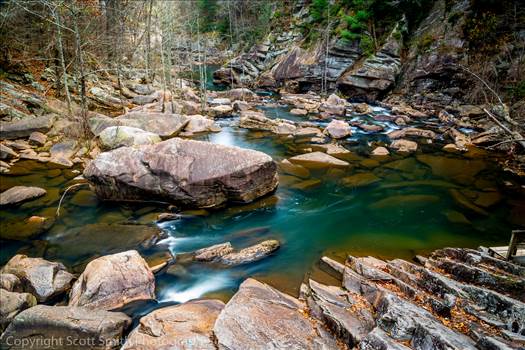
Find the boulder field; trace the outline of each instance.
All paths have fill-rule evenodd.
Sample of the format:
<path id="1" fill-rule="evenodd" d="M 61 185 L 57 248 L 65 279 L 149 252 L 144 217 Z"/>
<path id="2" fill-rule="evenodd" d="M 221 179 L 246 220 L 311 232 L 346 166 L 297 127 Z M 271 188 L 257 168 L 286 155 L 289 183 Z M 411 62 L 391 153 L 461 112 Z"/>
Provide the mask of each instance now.
<path id="1" fill-rule="evenodd" d="M 278 184 L 277 167 L 270 156 L 257 151 L 197 141 L 175 138 L 152 145 L 145 145 L 137 147 L 124 147 L 108 152 L 102 153 L 84 170 L 84 175 L 100 198 L 111 200 L 154 200 L 168 202 L 185 207 L 214 207 L 230 202 L 249 202 L 276 189 Z"/>
<path id="2" fill-rule="evenodd" d="M 7 327 L 0 338 L 1 349 L 22 349 L 23 339 L 44 344 L 46 340 L 57 339 L 46 348 L 62 350 L 67 339 L 76 339 L 80 342 L 66 348 L 80 349 L 87 344 L 94 349 L 155 349 L 164 348 L 187 349 L 342 349 L 376 350 L 441 349 L 459 350 L 518 349 L 524 347 L 523 334 L 525 330 L 525 267 L 490 256 L 485 249 L 444 248 L 433 252 L 429 257 L 416 256 L 414 263 L 399 259 L 385 261 L 372 257 L 348 257 L 344 264 L 324 256 L 320 262 L 321 269 L 332 276 L 334 282 L 329 285 L 308 279 L 301 285 L 298 297 L 283 293 L 266 284 L 251 278 L 246 279 L 227 303 L 211 299 L 190 301 L 180 304 L 161 307 L 143 316 L 135 327 L 130 330 L 131 320 L 125 313 L 107 310 L 135 300 L 138 291 L 154 298 L 154 283 L 150 272 L 136 250 L 98 258 L 92 261 L 70 291 L 70 302 L 68 306 L 35 305 L 36 301 L 30 293 L 21 293 L 21 282 L 4 270 L 0 276 L 2 289 L 2 327 Z M 218 255 L 231 254 L 233 248 L 227 243 L 195 252 L 205 260 L 214 260 Z M 89 290 L 90 303 L 79 303 L 78 291 L 85 295 Z M 101 266 L 98 273 L 94 271 L 97 264 Z"/>

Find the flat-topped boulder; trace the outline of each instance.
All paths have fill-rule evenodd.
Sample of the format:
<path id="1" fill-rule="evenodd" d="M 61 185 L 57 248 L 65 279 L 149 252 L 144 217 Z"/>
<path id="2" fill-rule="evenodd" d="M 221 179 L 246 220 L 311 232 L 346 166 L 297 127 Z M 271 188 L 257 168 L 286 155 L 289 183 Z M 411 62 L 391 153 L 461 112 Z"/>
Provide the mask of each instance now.
<path id="1" fill-rule="evenodd" d="M 89 125 L 91 130 L 95 136 L 99 136 L 105 129 L 114 126 L 124 126 L 136 128 L 159 135 L 162 138 L 167 138 L 176 136 L 180 132 L 182 131 L 189 121 L 188 117 L 178 114 L 151 112 L 129 112 L 129 113 L 113 118 L 108 117 L 101 115 L 92 116 L 89 120 Z"/>
<path id="2" fill-rule="evenodd" d="M 13 139 L 29 137 L 33 132 L 41 132 L 45 133 L 49 131 L 52 127 L 55 119 L 55 115 L 44 115 L 44 116 L 33 118 L 26 118 L 19 120 L 11 122 L 0 122 L 0 139 Z"/>
<path id="3" fill-rule="evenodd" d="M 2 349 L 44 348 L 49 349 L 93 349 L 98 350 L 119 348 L 122 340 L 123 333 L 131 323 L 131 319 L 123 313 L 89 309 L 77 307 L 37 305 L 26 310 L 17 315 L 0 338 L 0 345 Z"/>
<path id="4" fill-rule="evenodd" d="M 159 349 L 159 344 L 162 344 L 162 348 L 178 349 L 211 350 L 216 350 L 212 331 L 216 318 L 224 307 L 224 302 L 217 300 L 194 300 L 183 304 L 161 308 L 154 311 L 141 318 L 138 326 L 131 332 L 122 348 L 123 350 L 132 349 L 154 350 Z"/>
<path id="5" fill-rule="evenodd" d="M 118 308 L 130 302 L 138 300 L 149 300 L 155 298 L 155 282 L 154 277 L 145 260 L 134 250 L 123 252 L 98 258 L 90 262 L 73 286 L 70 293 L 69 306 L 81 306 L 93 309 L 101 309 L 110 310 Z"/>
<path id="6" fill-rule="evenodd" d="M 227 304 L 218 317 L 213 330 L 217 340 L 218 348 L 232 350 L 259 349 L 338 349 L 335 339 L 325 331 L 313 320 L 306 315 L 306 305 L 298 300 L 254 279 L 248 279 L 241 284 L 238 291 Z"/>
<path id="7" fill-rule="evenodd" d="M 99 135 L 101 146 L 105 149 L 114 149 L 120 147 L 153 144 L 161 141 L 161 139 L 158 135 L 138 128 L 125 126 L 114 126 L 104 129 Z"/>
<path id="8" fill-rule="evenodd" d="M 72 274 L 68 272 L 62 263 L 48 261 L 41 258 L 32 258 L 19 254 L 10 259 L 5 266 L 1 269 L 2 274 L 11 274 L 16 276 L 21 282 L 21 289 L 26 292 L 33 294 L 39 302 L 45 302 L 65 292 L 69 289 L 74 278 Z"/>
<path id="9" fill-rule="evenodd" d="M 97 195 L 102 199 L 119 200 L 159 200 L 187 207 L 213 207 L 229 202 L 249 202 L 274 190 L 278 186 L 277 168 L 270 156 L 257 151 L 215 144 L 207 142 L 174 138 L 160 143 L 133 148 L 124 147 L 108 152 L 102 153 L 84 170 L 84 176 L 92 185 Z"/>
<path id="10" fill-rule="evenodd" d="M 292 157 L 289 160 L 291 163 L 314 169 L 316 168 L 335 167 L 345 167 L 349 165 L 349 163 L 341 160 L 322 152 L 312 152 Z"/>
<path id="11" fill-rule="evenodd" d="M 47 192 L 46 190 L 38 187 L 15 186 L 1 193 L 0 198 L 0 206 L 14 205 L 18 204 L 38 198 L 44 196 Z"/>

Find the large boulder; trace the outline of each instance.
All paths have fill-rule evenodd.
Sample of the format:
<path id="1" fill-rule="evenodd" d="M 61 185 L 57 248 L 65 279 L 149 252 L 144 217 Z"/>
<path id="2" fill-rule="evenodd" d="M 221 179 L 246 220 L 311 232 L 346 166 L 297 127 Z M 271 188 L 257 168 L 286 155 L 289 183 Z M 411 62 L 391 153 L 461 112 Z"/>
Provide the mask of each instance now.
<path id="1" fill-rule="evenodd" d="M 189 122 L 184 129 L 184 132 L 180 135 L 185 136 L 190 136 L 197 133 L 210 132 L 217 132 L 222 129 L 211 119 L 205 117 L 201 115 L 191 115 L 187 118 L 189 118 Z"/>
<path id="2" fill-rule="evenodd" d="M 262 259 L 268 256 L 278 249 L 279 249 L 280 245 L 279 241 L 275 240 L 267 240 L 255 245 L 242 249 L 237 252 L 231 252 L 227 254 L 222 256 L 219 261 L 224 264 L 229 265 L 239 265 L 254 262 Z"/>
<path id="3" fill-rule="evenodd" d="M 155 298 L 155 282 L 153 274 L 150 270 L 145 260 L 141 257 L 137 251 L 132 250 L 98 258 L 90 262 L 73 286 L 70 293 L 69 306 L 81 306 L 89 308 L 110 310 L 118 308 L 130 302 L 138 300 L 149 300 Z"/>
<path id="4" fill-rule="evenodd" d="M 104 149 L 113 149 L 124 146 L 132 146 L 153 144 L 161 141 L 161 138 L 156 134 L 132 127 L 122 126 L 113 126 L 105 129 L 99 134 L 101 145 Z"/>
<path id="5" fill-rule="evenodd" d="M 46 133 L 52 128 L 55 117 L 54 115 L 44 115 L 44 116 L 33 118 L 27 118 L 11 122 L 0 122 L 0 139 L 13 139 L 29 137 L 32 133 L 36 131 Z"/>
<path id="6" fill-rule="evenodd" d="M 214 327 L 214 331 L 219 349 L 239 350 L 252 349 L 326 349 L 338 348 L 333 338 L 321 329 L 318 324 L 307 316 L 306 306 L 297 299 L 282 293 L 267 285 L 252 279 L 248 279 L 241 284 L 239 289 L 219 315 Z"/>
<path id="7" fill-rule="evenodd" d="M 93 186 L 99 198 L 117 200 L 149 200 L 156 199 L 190 207 L 213 207 L 229 202 L 249 202 L 274 190 L 278 186 L 277 168 L 271 157 L 261 152 L 205 142 L 175 138 L 160 143 L 135 148 L 125 147 L 101 154 L 85 169 L 84 176 Z"/>
<path id="8" fill-rule="evenodd" d="M 74 276 L 68 272 L 63 264 L 56 262 L 52 262 L 39 258 L 30 258 L 24 255 L 19 254 L 10 259 L 6 265 L 1 270 L 2 274 L 13 274 L 21 281 L 23 291 L 33 294 L 39 302 L 45 302 L 51 300 L 56 297 L 65 292 L 70 288 Z"/>
<path id="9" fill-rule="evenodd" d="M 18 313 L 37 304 L 36 298 L 32 294 L 26 293 L 20 293 L 8 291 L 9 290 L 0 289 L 0 330 L 4 330 L 5 328 L 12 320 Z"/>
<path id="10" fill-rule="evenodd" d="M 224 307 L 224 302 L 216 300 L 195 300 L 183 304 L 161 308 L 150 313 L 140 319 L 140 323 L 130 334 L 122 349 L 135 349 L 150 350 L 159 349 L 159 345 L 162 344 L 161 348 L 179 349 L 212 350 L 216 349 L 212 331 L 216 318 Z"/>
<path id="11" fill-rule="evenodd" d="M 15 186 L 1 193 L 0 198 L 0 206 L 3 206 L 19 204 L 23 202 L 35 199 L 45 195 L 47 192 L 46 190 L 38 187 Z"/>
<path id="12" fill-rule="evenodd" d="M 17 315 L 0 338 L 0 345 L 2 349 L 26 349 L 30 348 L 61 349 L 114 349 L 119 348 L 124 331 L 131 325 L 131 319 L 123 313 L 111 312 L 75 307 L 38 305 L 23 311 Z"/>

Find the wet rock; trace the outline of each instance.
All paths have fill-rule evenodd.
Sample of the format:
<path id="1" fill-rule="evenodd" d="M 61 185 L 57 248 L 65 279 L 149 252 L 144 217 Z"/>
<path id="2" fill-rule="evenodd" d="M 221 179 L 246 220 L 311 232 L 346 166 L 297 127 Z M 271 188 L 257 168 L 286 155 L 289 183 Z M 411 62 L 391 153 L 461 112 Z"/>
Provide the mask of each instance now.
<path id="1" fill-rule="evenodd" d="M 228 202 L 249 202 L 274 190 L 278 185 L 277 167 L 270 157 L 260 152 L 199 141 L 185 140 L 175 138 L 149 146 L 134 148 L 126 147 L 100 154 L 84 171 L 84 177 L 94 186 L 94 190 L 100 198 L 118 200 L 149 200 L 156 199 L 175 203 L 183 206 L 202 207 L 212 207 Z"/>
<path id="2" fill-rule="evenodd" d="M 90 262 L 73 286 L 70 293 L 69 306 L 81 306 L 93 309 L 101 309 L 110 310 L 118 308 L 133 301 L 155 299 L 155 282 L 154 277 L 145 260 L 134 250 L 123 252 L 98 258 Z"/>
<path id="3" fill-rule="evenodd" d="M 295 189 L 304 190 L 305 190 L 319 186 L 321 184 L 321 180 L 317 179 L 308 179 L 310 180 L 305 180 L 298 183 L 292 185 L 291 187 Z"/>
<path id="4" fill-rule="evenodd" d="M 326 127 L 324 131 L 324 133 L 335 139 L 339 139 L 348 137 L 352 134 L 350 125 L 347 122 L 339 120 L 332 120 Z"/>
<path id="5" fill-rule="evenodd" d="M 390 144 L 390 148 L 397 150 L 398 152 L 407 153 L 415 152 L 417 150 L 418 146 L 416 142 L 408 140 L 402 139 L 396 139 Z"/>
<path id="6" fill-rule="evenodd" d="M 41 197 L 45 195 L 47 191 L 41 188 L 37 187 L 15 186 L 1 193 L 0 198 L 0 206 L 15 205 Z"/>
<path id="7" fill-rule="evenodd" d="M 37 300 L 32 294 L 26 293 L 20 293 L 8 291 L 9 290 L 0 289 L 0 330 L 4 330 L 7 326 L 17 314 L 26 309 L 34 306 L 37 304 Z"/>
<path id="8" fill-rule="evenodd" d="M 219 314 L 224 307 L 224 303 L 217 300 L 197 300 L 184 303 L 179 305 L 166 307 L 156 310 L 141 318 L 138 326 L 129 335 L 122 349 L 141 349 L 145 350 L 150 349 L 159 349 L 159 344 L 166 348 L 180 349 L 211 350 L 216 349 L 212 330 L 215 322 Z"/>
<path id="9" fill-rule="evenodd" d="M 379 132 L 383 130 L 383 127 L 379 125 L 371 124 L 359 124 L 358 127 L 363 130 L 367 132 Z"/>
<path id="10" fill-rule="evenodd" d="M 311 148 L 315 151 L 319 150 L 331 156 L 338 157 L 344 157 L 348 156 L 352 153 L 341 145 L 331 143 L 330 144 L 320 145 L 316 145 Z"/>
<path id="11" fill-rule="evenodd" d="M 423 112 L 417 110 L 405 104 L 401 104 L 392 107 L 392 113 L 394 114 L 401 115 L 405 115 L 414 118 L 425 118 L 429 116 Z"/>
<path id="12" fill-rule="evenodd" d="M 33 216 L 23 220 L 17 219 L 7 219 L 0 222 L 0 238 L 11 240 L 21 240 L 21 241 L 33 238 L 43 233 L 52 227 L 54 221 L 52 218 L 48 218 L 36 216 Z"/>
<path id="13" fill-rule="evenodd" d="M 320 330 L 315 322 L 307 317 L 305 305 L 295 298 L 282 293 L 267 285 L 252 279 L 248 279 L 241 284 L 238 291 L 227 304 L 218 317 L 213 330 L 217 340 L 218 348 L 234 350 L 277 348 L 311 349 L 320 348 L 337 348 L 333 338 Z"/>
<path id="14" fill-rule="evenodd" d="M 321 152 L 314 152 L 296 156 L 289 159 L 291 163 L 303 166 L 307 168 L 312 169 L 331 167 L 345 167 L 349 165 L 349 163 L 338 159 L 325 153 Z"/>
<path id="15" fill-rule="evenodd" d="M 434 175 L 447 178 L 451 178 L 462 183 L 472 183 L 476 175 L 486 168 L 486 164 L 483 160 L 469 159 L 464 159 L 426 154 L 421 154 L 416 156 L 416 159 L 420 162 L 427 165 L 431 168 Z"/>
<path id="16" fill-rule="evenodd" d="M 51 300 L 56 297 L 65 292 L 69 289 L 74 278 L 74 276 L 68 272 L 62 263 L 48 261 L 41 258 L 30 258 L 24 255 L 19 254 L 10 259 L 6 265 L 0 270 L 4 274 L 14 274 L 21 282 L 23 291 L 33 294 L 39 302 L 45 302 Z"/>
<path id="17" fill-rule="evenodd" d="M 13 292 L 18 292 L 22 290 L 21 288 L 22 288 L 21 282 L 17 276 L 13 274 L 9 273 L 0 273 L 0 289 L 2 289 Z"/>
<path id="18" fill-rule="evenodd" d="M 280 245 L 279 241 L 275 240 L 267 240 L 255 245 L 242 249 L 237 252 L 232 252 L 225 255 L 221 256 L 219 261 L 224 264 L 229 265 L 237 265 L 249 263 L 257 261 L 262 259 L 266 257 L 274 252 L 279 249 Z"/>
<path id="19" fill-rule="evenodd" d="M 373 111 L 370 105 L 369 105 L 365 103 L 358 103 L 353 105 L 353 109 L 356 113 L 361 114 L 371 114 Z"/>
<path id="20" fill-rule="evenodd" d="M 29 144 L 37 146 L 44 146 L 47 140 L 47 136 L 44 134 L 40 132 L 32 132 L 29 137 Z"/>
<path id="21" fill-rule="evenodd" d="M 343 116 L 346 114 L 346 107 L 347 103 L 345 99 L 340 98 L 340 97 L 334 94 L 331 94 L 327 99 L 327 100 L 320 105 L 319 110 L 325 112 L 330 115 Z"/>
<path id="22" fill-rule="evenodd" d="M 52 127 L 55 120 L 55 115 L 44 115 L 44 116 L 33 118 L 26 118 L 21 120 L 10 122 L 2 122 L 0 125 L 0 139 L 10 139 L 25 138 L 30 136 L 34 132 L 40 132 L 47 133 Z"/>
<path id="23" fill-rule="evenodd" d="M 125 146 L 150 145 L 161 141 L 161 138 L 156 134 L 132 127 L 122 126 L 113 126 L 105 129 L 98 135 L 103 149 L 109 150 Z"/>
<path id="24" fill-rule="evenodd" d="M 233 252 L 234 250 L 230 242 L 225 242 L 227 243 L 223 243 L 204 248 L 198 250 L 193 253 L 193 259 L 197 261 L 213 262 L 219 260 L 223 256 Z"/>
<path id="25" fill-rule="evenodd" d="M 157 216 L 157 222 L 173 221 L 176 220 L 180 219 L 182 217 L 178 214 L 172 213 L 162 213 Z"/>
<path id="26" fill-rule="evenodd" d="M 0 159 L 6 160 L 13 159 L 18 157 L 18 154 L 6 145 L 0 143 Z"/>
<path id="27" fill-rule="evenodd" d="M 23 349 L 24 341 L 30 344 L 50 344 L 48 349 L 84 349 L 88 347 L 92 349 L 115 349 L 119 347 L 124 332 L 131 323 L 131 319 L 123 313 L 111 312 L 75 307 L 38 305 L 25 310 L 17 315 L 0 338 L 0 343 L 3 349 Z"/>
<path id="28" fill-rule="evenodd" d="M 360 187 L 369 185 L 380 181 L 381 179 L 372 173 L 360 173 L 346 177 L 342 178 L 342 182 L 345 186 L 354 187 Z"/>
<path id="29" fill-rule="evenodd" d="M 285 159 L 279 163 L 279 166 L 281 170 L 285 173 L 305 179 L 310 177 L 310 171 L 306 168 L 302 166 L 293 164 L 289 161 Z"/>
<path id="30" fill-rule="evenodd" d="M 377 156 L 384 156 L 389 155 L 389 150 L 384 147 L 377 147 L 372 151 L 372 155 Z"/>
<path id="31" fill-rule="evenodd" d="M 398 130 L 393 131 L 387 134 L 387 136 L 391 139 L 400 139 L 409 136 L 427 138 L 431 139 L 435 139 L 436 135 L 433 131 L 429 130 L 425 130 L 412 127 L 408 127 L 410 128 L 406 128 Z"/>

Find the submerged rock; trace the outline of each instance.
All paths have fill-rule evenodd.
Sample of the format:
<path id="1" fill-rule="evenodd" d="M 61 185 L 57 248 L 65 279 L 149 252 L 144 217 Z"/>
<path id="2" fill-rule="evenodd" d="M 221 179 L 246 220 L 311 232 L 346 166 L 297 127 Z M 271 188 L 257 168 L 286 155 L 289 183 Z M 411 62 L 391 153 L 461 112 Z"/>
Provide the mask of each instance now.
<path id="1" fill-rule="evenodd" d="M 343 184 L 350 187 L 360 187 L 369 185 L 380 181 L 381 179 L 372 173 L 360 173 L 346 177 L 343 178 L 342 181 Z"/>
<path id="2" fill-rule="evenodd" d="M 38 187 L 14 186 L 0 194 L 0 206 L 14 205 L 18 204 L 38 198 L 44 196 L 47 192 L 46 190 Z"/>
<path id="3" fill-rule="evenodd" d="M 162 348 L 194 350 L 216 350 L 212 329 L 219 314 L 224 307 L 224 303 L 218 300 L 195 300 L 178 305 L 161 308 L 154 311 L 141 318 L 138 326 L 131 332 L 122 348 L 123 350 L 130 349 L 154 350 L 159 349 L 159 344 L 162 344 Z"/>
<path id="4" fill-rule="evenodd" d="M 68 272 L 62 263 L 48 261 L 41 258 L 32 258 L 19 254 L 10 259 L 5 266 L 1 269 L 2 274 L 14 274 L 21 282 L 23 291 L 33 294 L 39 302 L 45 302 L 51 300 L 70 289 L 74 276 Z"/>
<path id="5" fill-rule="evenodd" d="M 213 329 L 219 349 L 241 350 L 248 349 L 308 349 L 337 348 L 335 340 L 318 326 L 315 321 L 307 317 L 305 305 L 297 299 L 282 293 L 267 285 L 252 279 L 248 279 L 241 284 L 237 293 L 233 296 L 219 315 Z"/>
<path id="6" fill-rule="evenodd" d="M 123 252 L 98 258 L 90 262 L 73 286 L 70 293 L 69 306 L 81 306 L 93 309 L 99 309 L 112 310 L 137 300 L 149 300 L 155 298 L 155 282 L 154 277 L 145 260 L 134 250 Z"/>
<path id="7" fill-rule="evenodd" d="M 138 128 L 123 126 L 114 126 L 104 129 L 99 135 L 102 148 L 109 150 L 125 146 L 147 145 L 156 143 L 161 141 L 161 138 L 156 134 L 148 132 Z"/>
<path id="8" fill-rule="evenodd" d="M 122 336 L 131 323 L 131 319 L 123 313 L 89 309 L 76 307 L 38 305 L 28 309 L 17 315 L 0 338 L 1 349 L 19 349 L 28 348 L 30 344 L 34 344 L 35 348 L 64 349 L 83 349 L 87 347 L 91 349 L 119 349 Z"/>
<path id="9" fill-rule="evenodd" d="M 314 169 L 318 168 L 335 167 L 345 167 L 349 165 L 349 163 L 338 159 L 325 153 L 321 152 L 313 152 L 301 155 L 295 156 L 289 159 L 290 163 L 301 165 L 305 167 Z"/>
<path id="10" fill-rule="evenodd" d="M 260 152 L 199 141 L 185 140 L 177 138 L 151 145 L 135 148 L 125 147 L 101 154 L 85 169 L 84 176 L 93 186 L 96 193 L 101 199 L 124 200 L 158 200 L 170 202 L 183 206 L 196 207 L 213 207 L 229 202 L 249 202 L 274 190 L 278 186 L 277 168 L 270 156 Z"/>

